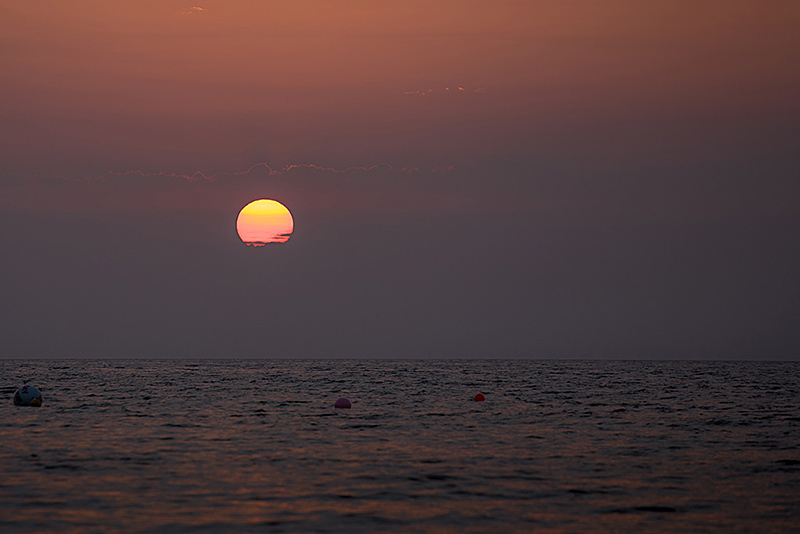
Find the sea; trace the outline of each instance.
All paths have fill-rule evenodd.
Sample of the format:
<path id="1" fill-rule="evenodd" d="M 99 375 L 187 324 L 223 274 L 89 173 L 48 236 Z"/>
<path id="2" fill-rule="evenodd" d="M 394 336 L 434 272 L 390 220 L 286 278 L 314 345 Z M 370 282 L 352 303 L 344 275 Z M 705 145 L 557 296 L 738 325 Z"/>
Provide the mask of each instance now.
<path id="1" fill-rule="evenodd" d="M 578 361 L 508 360 L 0 360 L 0 484 L 0 533 L 302 533 L 418 532 L 422 533 L 703 532 L 800 532 L 800 362 Z M 14 407 L 12 395 L 24 383 L 37 386 L 43 394 L 43 407 Z M 333 408 L 340 396 L 351 400 L 351 409 Z M 485 396 L 483 403 L 472 400 L 478 392 Z"/>

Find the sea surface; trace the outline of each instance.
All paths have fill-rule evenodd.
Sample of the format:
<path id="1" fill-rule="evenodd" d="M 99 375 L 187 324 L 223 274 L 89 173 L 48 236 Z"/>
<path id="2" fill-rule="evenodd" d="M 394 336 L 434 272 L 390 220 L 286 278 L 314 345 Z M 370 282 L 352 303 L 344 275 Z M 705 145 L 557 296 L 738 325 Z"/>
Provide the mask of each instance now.
<path id="1" fill-rule="evenodd" d="M 421 532 L 471 533 L 560 532 L 800 532 L 800 363 L 475 360 L 302 360 L 0 360 L 0 388 L 6 400 L 0 403 L 0 533 L 86 533 Z M 40 408 L 14 407 L 12 393 L 26 381 L 41 388 L 45 404 Z M 343 395 L 353 401 L 351 410 L 334 410 L 334 401 Z M 486 402 L 471 401 L 478 391 L 486 395 Z"/>

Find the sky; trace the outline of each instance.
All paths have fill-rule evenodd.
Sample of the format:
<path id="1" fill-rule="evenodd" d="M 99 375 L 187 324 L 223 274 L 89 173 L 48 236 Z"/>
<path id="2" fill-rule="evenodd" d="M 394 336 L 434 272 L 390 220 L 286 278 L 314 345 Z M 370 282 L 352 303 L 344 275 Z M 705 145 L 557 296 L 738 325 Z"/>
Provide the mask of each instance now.
<path id="1" fill-rule="evenodd" d="M 364 0 L 20 1 L 0 0 L 0 293 L 2 358 L 536 358 L 797 360 L 800 354 L 800 6 L 796 1 L 472 0 Z M 287 243 L 248 248 L 236 234 L 237 213 L 250 201 L 276 199 L 291 211 L 295 230 Z"/>

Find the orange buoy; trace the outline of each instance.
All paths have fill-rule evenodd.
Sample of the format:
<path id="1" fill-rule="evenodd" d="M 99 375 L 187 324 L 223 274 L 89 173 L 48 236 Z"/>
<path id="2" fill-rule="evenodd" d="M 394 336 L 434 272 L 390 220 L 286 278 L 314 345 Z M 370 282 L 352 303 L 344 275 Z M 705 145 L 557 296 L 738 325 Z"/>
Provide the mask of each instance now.
<path id="1" fill-rule="evenodd" d="M 485 401 L 485 396 L 481 393 L 477 393 L 472 400 L 476 402 Z"/>

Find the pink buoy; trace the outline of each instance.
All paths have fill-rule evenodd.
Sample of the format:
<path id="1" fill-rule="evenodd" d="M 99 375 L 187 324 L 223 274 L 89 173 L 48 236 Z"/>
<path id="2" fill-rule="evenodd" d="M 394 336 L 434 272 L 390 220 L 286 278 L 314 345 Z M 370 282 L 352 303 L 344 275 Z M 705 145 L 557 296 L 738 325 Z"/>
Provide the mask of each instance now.
<path id="1" fill-rule="evenodd" d="M 338 399 L 337 399 L 334 405 L 335 408 L 344 409 L 350 409 L 351 407 L 351 402 L 346 398 L 342 397 Z"/>
<path id="2" fill-rule="evenodd" d="M 472 400 L 476 402 L 485 401 L 485 396 L 481 393 L 477 393 Z"/>

